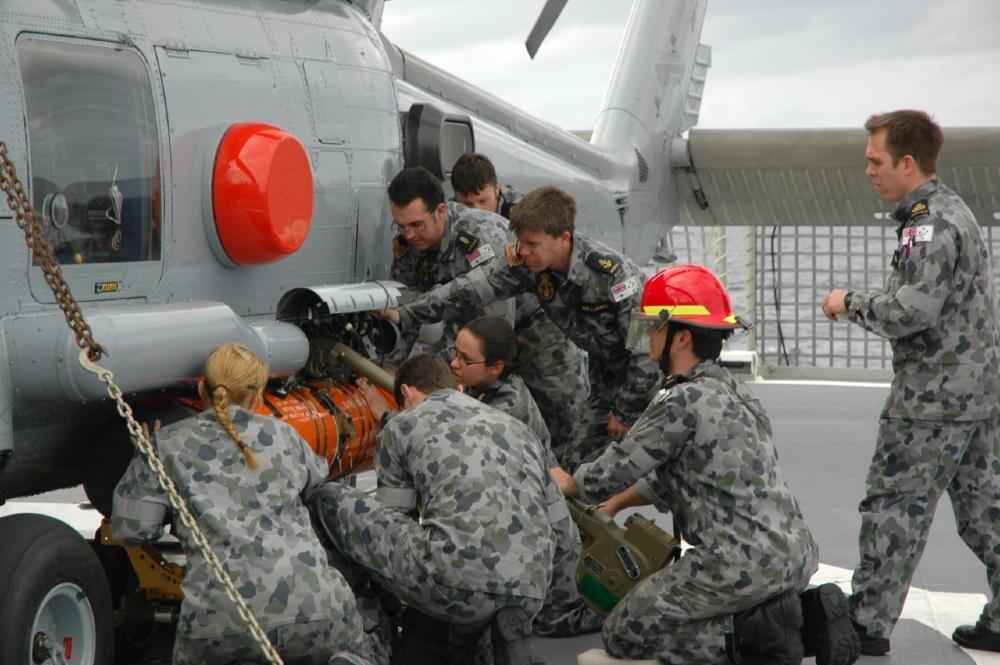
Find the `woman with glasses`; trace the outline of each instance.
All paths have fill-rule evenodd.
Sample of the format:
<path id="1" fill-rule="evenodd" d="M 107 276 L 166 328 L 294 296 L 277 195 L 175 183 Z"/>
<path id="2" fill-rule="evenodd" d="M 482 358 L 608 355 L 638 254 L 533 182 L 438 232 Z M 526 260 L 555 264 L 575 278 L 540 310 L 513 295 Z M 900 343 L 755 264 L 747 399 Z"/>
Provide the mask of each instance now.
<path id="1" fill-rule="evenodd" d="M 544 446 L 550 467 L 556 465 L 551 453 L 551 437 L 539 410 L 525 384 L 518 374 L 530 366 L 533 358 L 533 347 L 522 337 L 516 336 L 513 329 L 506 319 L 496 316 L 482 316 L 471 321 L 458 332 L 452 352 L 450 365 L 454 376 L 467 394 L 525 423 L 538 437 Z"/>
<path id="2" fill-rule="evenodd" d="M 526 424 L 544 444 L 548 467 L 558 466 L 550 445 L 550 434 L 530 393 L 518 373 L 530 367 L 533 353 L 530 343 L 515 334 L 509 323 L 501 317 L 483 316 L 473 320 L 458 332 L 452 353 L 451 370 L 466 393 Z M 534 620 L 534 633 L 547 636 L 568 636 L 597 631 L 603 623 L 602 618 L 587 608 L 579 596 L 575 579 L 581 544 L 578 530 L 566 512 L 562 511 L 564 517 L 553 521 L 552 526 L 557 543 L 553 563 L 553 577 L 543 607 Z M 561 497 L 552 480 L 552 501 L 562 503 Z"/>

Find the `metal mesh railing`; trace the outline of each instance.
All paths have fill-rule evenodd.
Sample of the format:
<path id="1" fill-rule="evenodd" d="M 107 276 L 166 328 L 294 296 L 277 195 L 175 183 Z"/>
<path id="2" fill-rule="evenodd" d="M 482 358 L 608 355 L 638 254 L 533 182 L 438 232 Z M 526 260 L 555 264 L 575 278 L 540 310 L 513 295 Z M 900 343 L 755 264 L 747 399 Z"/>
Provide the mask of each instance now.
<path id="1" fill-rule="evenodd" d="M 753 335 L 734 338 L 729 348 L 754 348 L 763 366 L 829 369 L 889 370 L 892 360 L 887 341 L 853 324 L 828 322 L 818 305 L 831 288 L 849 288 L 857 291 L 878 290 L 884 285 L 892 253 L 896 248 L 895 221 L 882 224 L 841 226 L 713 227 L 676 226 L 671 233 L 672 248 L 679 262 L 699 263 L 721 273 L 721 251 L 725 253 L 726 282 L 737 311 L 753 319 Z M 988 220 L 984 227 L 991 248 L 994 264 L 994 277 L 1000 290 L 1000 220 Z"/>

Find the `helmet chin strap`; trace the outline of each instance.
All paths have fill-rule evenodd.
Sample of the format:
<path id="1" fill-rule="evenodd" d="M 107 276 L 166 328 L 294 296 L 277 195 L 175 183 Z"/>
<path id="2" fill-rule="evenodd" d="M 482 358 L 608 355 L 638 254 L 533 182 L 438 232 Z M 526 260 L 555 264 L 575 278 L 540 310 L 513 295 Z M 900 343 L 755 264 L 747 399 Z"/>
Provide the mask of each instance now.
<path id="1" fill-rule="evenodd" d="M 663 348 L 658 363 L 660 369 L 665 376 L 670 376 L 670 350 L 674 337 L 681 328 L 676 325 L 671 325 L 668 320 L 666 324 L 667 332 Z"/>

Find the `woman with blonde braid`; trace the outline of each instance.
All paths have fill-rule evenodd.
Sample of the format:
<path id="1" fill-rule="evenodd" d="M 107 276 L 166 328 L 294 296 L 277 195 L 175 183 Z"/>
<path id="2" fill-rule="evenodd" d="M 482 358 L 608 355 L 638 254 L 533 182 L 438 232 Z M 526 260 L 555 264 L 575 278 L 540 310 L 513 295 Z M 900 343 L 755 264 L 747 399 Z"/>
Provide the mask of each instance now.
<path id="1" fill-rule="evenodd" d="M 326 554 L 315 533 L 300 495 L 324 482 L 329 469 L 288 424 L 253 412 L 267 381 L 267 366 L 247 348 L 237 344 L 225 344 L 210 354 L 198 392 L 209 408 L 195 416 L 154 431 L 154 444 L 161 460 L 247 605 L 286 663 L 327 663 L 335 654 L 342 663 L 368 664 L 371 654 L 352 593 L 341 575 L 327 563 Z M 186 528 L 175 519 L 173 529 L 186 555 L 186 573 L 182 586 L 183 596 L 172 663 L 200 665 L 267 662 Z M 128 546 L 156 540 L 162 535 L 164 519 L 171 510 L 167 496 L 142 455 L 136 455 L 115 490 L 111 523 L 114 537 Z"/>

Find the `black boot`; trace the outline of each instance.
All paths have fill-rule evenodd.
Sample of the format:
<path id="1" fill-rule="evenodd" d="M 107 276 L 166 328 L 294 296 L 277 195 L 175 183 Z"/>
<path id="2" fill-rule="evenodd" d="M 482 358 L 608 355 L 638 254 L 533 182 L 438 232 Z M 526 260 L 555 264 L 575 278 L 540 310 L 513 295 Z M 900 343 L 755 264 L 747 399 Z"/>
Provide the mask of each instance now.
<path id="1" fill-rule="evenodd" d="M 1000 632 L 989 629 L 986 619 L 981 617 L 975 625 L 962 625 L 956 628 L 951 638 L 961 646 L 966 648 L 1000 652 Z"/>
<path id="2" fill-rule="evenodd" d="M 800 665 L 804 654 L 804 648 L 801 637 L 802 609 L 796 592 L 789 591 L 734 616 L 734 649 L 727 649 L 731 660 L 742 665 Z"/>
<path id="3" fill-rule="evenodd" d="M 858 635 L 861 654 L 868 656 L 881 656 L 887 654 L 890 650 L 890 642 L 888 638 L 878 636 L 870 635 L 865 627 L 852 620 L 852 625 Z"/>
<path id="4" fill-rule="evenodd" d="M 856 661 L 860 654 L 860 645 L 858 636 L 852 626 L 848 615 L 847 598 L 837 585 L 828 583 L 815 588 L 808 589 L 799 596 L 803 613 L 802 639 L 804 644 L 806 656 L 816 656 L 816 665 L 850 665 Z"/>

